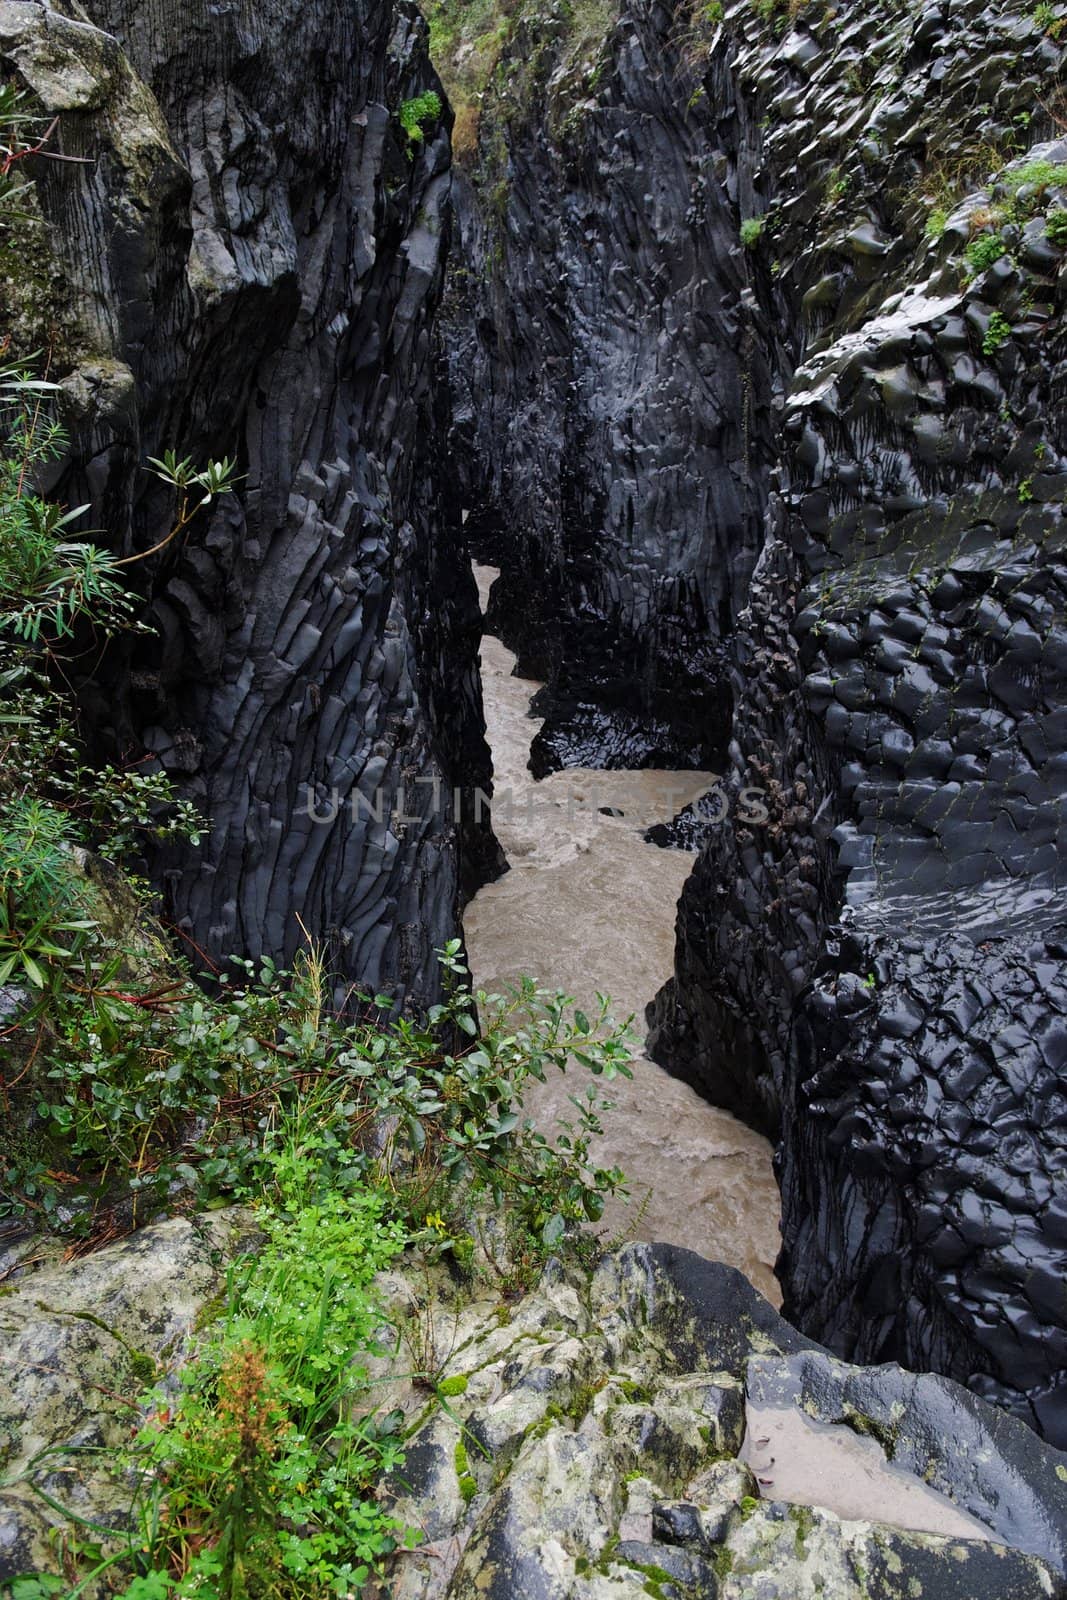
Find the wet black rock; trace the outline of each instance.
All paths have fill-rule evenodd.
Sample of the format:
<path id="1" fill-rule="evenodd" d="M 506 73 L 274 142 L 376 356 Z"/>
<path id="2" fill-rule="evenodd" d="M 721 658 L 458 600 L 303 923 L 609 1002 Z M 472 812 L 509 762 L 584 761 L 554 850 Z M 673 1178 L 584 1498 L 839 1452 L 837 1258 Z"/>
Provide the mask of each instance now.
<path id="1" fill-rule="evenodd" d="M 1067 1442 L 1067 1244 L 1061 1215 L 1067 1133 L 1063 1095 L 1067 980 L 1064 921 L 1067 627 L 1064 275 L 1062 252 L 1022 252 L 969 283 L 956 254 L 983 219 L 981 195 L 963 201 L 939 240 L 923 236 L 918 138 L 931 156 L 1001 141 L 1039 82 L 1054 82 L 1062 52 L 1022 17 L 998 19 L 1012 55 L 987 100 L 985 13 L 968 6 L 956 12 L 950 46 L 932 51 L 915 19 L 855 15 L 844 29 L 796 26 L 825 46 L 814 74 L 800 73 L 733 7 L 739 85 L 765 103 L 788 92 L 788 112 L 767 136 L 762 167 L 772 182 L 778 292 L 806 309 L 782 427 L 768 529 L 737 648 L 737 700 L 727 795 L 759 786 L 770 812 L 765 826 L 728 825 L 710 834 L 681 904 L 676 978 L 656 1003 L 653 1046 L 658 1058 L 780 1138 L 785 1309 L 806 1330 L 849 1358 L 935 1369 L 1012 1408 L 1053 1440 Z M 803 153 L 813 137 L 849 180 L 839 199 L 814 190 Z M 1065 195 L 1048 184 L 1034 202 L 1036 231 Z M 1062 165 L 1067 145 L 1051 143 L 1014 158 Z M 889 242 L 875 277 L 867 269 L 873 227 Z M 910 109 L 888 126 L 892 90 Z M 833 296 L 815 292 L 832 269 Z"/>
<path id="2" fill-rule="evenodd" d="M 176 7 L 157 0 L 92 0 L 86 10 L 101 32 L 49 5 L 0 7 L 0 55 L 58 121 L 58 148 L 89 163 L 37 163 L 47 305 L 20 289 L 23 348 L 33 348 L 34 320 L 63 311 L 56 368 L 68 396 L 72 457 L 61 487 L 126 554 L 150 549 L 169 529 L 171 498 L 139 465 L 170 446 L 200 462 L 229 453 L 242 475 L 237 493 L 201 514 L 185 539 L 127 572 L 143 586 L 155 637 L 112 652 L 80 692 L 99 752 L 128 761 L 155 757 L 210 821 L 204 844 L 155 858 L 171 918 L 206 954 L 290 957 L 307 930 L 328 944 L 335 967 L 372 989 L 396 986 L 419 999 L 437 986 L 433 947 L 453 931 L 462 894 L 494 869 L 495 845 L 468 805 L 458 822 L 451 788 L 485 786 L 489 773 L 475 669 L 480 617 L 457 518 L 437 490 L 445 391 L 435 392 L 434 320 L 448 235 L 449 139 L 443 122 L 412 148 L 395 115 L 401 101 L 434 86 L 421 19 L 403 0 L 273 0 L 250 11 Z"/>
<path id="3" fill-rule="evenodd" d="M 643 3 L 605 12 L 595 38 L 554 12 L 524 24 L 508 54 L 499 91 L 482 112 L 480 200 L 461 190 L 461 242 L 451 294 L 451 368 L 455 399 L 454 451 L 483 555 L 501 557 L 502 575 L 493 592 L 489 623 L 517 653 L 522 674 L 547 682 L 534 707 L 547 720 L 532 749 L 531 767 L 539 776 L 563 765 L 713 767 L 723 757 L 732 707 L 725 641 L 744 601 L 765 502 L 772 379 L 746 253 L 739 243 L 737 186 L 716 145 L 712 114 L 673 7 Z"/>

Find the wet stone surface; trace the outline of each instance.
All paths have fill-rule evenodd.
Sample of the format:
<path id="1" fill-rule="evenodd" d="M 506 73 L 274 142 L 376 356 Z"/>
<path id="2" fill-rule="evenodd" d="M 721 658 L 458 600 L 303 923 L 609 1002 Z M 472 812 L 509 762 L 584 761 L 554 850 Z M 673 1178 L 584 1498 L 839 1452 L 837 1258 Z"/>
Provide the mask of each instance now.
<path id="1" fill-rule="evenodd" d="M 1005 233 L 1003 259 L 968 282 L 959 258 L 986 199 L 1004 201 L 1004 186 L 947 207 L 944 233 L 924 237 L 912 142 L 922 132 L 931 153 L 963 150 L 984 131 L 996 141 L 1035 82 L 1054 80 L 1061 51 L 1022 17 L 995 23 L 1010 44 L 992 100 L 967 99 L 987 68 L 978 8 L 957 9 L 946 45 L 938 16 L 851 14 L 833 35 L 801 20 L 775 50 L 730 6 L 726 26 L 741 36 L 734 67 L 749 93 L 789 92 L 765 140 L 763 172 L 779 267 L 772 294 L 804 309 L 783 414 L 768 533 L 739 637 L 729 795 L 756 783 L 770 796 L 767 825 L 713 831 L 683 898 L 675 981 L 657 1001 L 652 1053 L 780 1138 L 784 1247 L 779 1263 L 787 1314 L 843 1355 L 944 1371 L 1015 1410 L 1052 1439 L 1067 1442 L 1065 1236 L 1061 1214 L 1067 1138 L 1063 1092 L 1067 982 L 1064 914 L 1067 660 L 1062 251 L 1032 248 L 1064 191 L 1043 192 L 1031 217 Z M 845 156 L 842 194 L 817 191 L 799 156 L 835 95 L 820 153 Z M 1056 141 L 985 160 L 972 183 L 1006 160 L 1063 163 L 1067 146 Z M 810 34 L 829 47 L 812 66 L 796 53 Z M 864 267 L 879 236 L 877 277 Z M 854 72 L 861 41 L 871 59 Z"/>
<path id="2" fill-rule="evenodd" d="M 521 35 L 504 67 L 512 109 L 483 108 L 483 155 L 501 132 L 508 158 L 495 212 L 461 196 L 464 283 L 453 289 L 454 444 L 475 539 L 490 543 L 505 573 L 492 622 L 546 687 L 535 771 L 564 762 L 640 765 L 673 741 L 672 764 L 726 770 L 727 826 L 691 814 L 653 829 L 655 842 L 702 847 L 681 903 L 675 977 L 652 1013 L 655 1058 L 780 1142 L 784 1245 L 779 1265 L 788 1313 L 841 1354 L 946 1371 L 1067 1444 L 1063 1054 L 1067 623 L 1064 253 L 1048 220 L 1067 205 L 1067 189 L 1013 175 L 1026 163 L 1067 161 L 1052 116 L 1065 52 L 1029 4 L 782 7 L 727 0 L 721 23 L 683 38 L 673 10 L 646 0 L 608 9 L 586 59 L 571 61 L 560 18 Z M 758 788 L 766 816 L 741 818 L 740 794 Z M 989 241 L 980 271 L 964 264 L 971 237 Z"/>
<path id="3" fill-rule="evenodd" d="M 86 22 L 47 6 L 0 5 L 0 62 L 39 102 L 72 162 L 43 162 L 37 189 L 49 247 L 41 272 L 62 291 L 61 353 L 51 373 L 62 381 L 71 449 L 58 489 L 124 555 L 151 549 L 170 529 L 173 496 L 140 467 L 146 456 L 237 459 L 239 483 L 158 556 L 126 570 L 143 587 L 152 635 L 111 649 L 80 691 L 83 730 L 101 757 L 165 768 L 210 821 L 201 843 L 157 852 L 150 868 L 165 891 L 167 916 L 216 964 L 233 953 L 287 962 L 303 941 L 298 918 L 328 949 L 331 966 L 373 992 L 393 987 L 423 1000 L 437 993 L 436 947 L 453 932 L 461 898 L 499 865 L 488 825 L 466 827 L 471 792 L 489 778 L 476 679 L 478 610 L 455 505 L 440 493 L 434 444 L 447 418 L 447 396 L 433 388 L 435 319 L 447 242 L 450 153 L 446 127 L 432 128 L 413 154 L 393 110 L 436 83 L 415 8 L 338 0 L 284 0 L 263 8 L 176 7 L 162 0 L 90 0 Z M 52 327 L 27 330 L 21 354 L 54 346 Z M 448 799 L 455 784 L 465 791 L 459 818 Z"/>
<path id="4" fill-rule="evenodd" d="M 546 721 L 532 748 L 532 768 L 539 776 L 561 767 L 714 768 L 725 753 L 732 699 L 725 640 L 735 623 L 757 551 L 765 499 L 772 383 L 765 330 L 753 316 L 748 267 L 738 243 L 734 196 L 721 171 L 710 99 L 673 6 L 607 6 L 584 58 L 572 61 L 563 14 L 528 18 L 514 41 L 498 100 L 488 94 L 481 116 L 483 150 L 507 149 L 507 161 L 484 182 L 504 201 L 479 207 L 464 185 L 459 192 L 459 243 L 449 305 L 449 348 L 454 398 L 453 458 L 473 513 L 469 525 L 479 555 L 503 568 L 489 625 L 517 653 L 522 672 L 545 683 L 536 708 Z M 720 83 L 724 105 L 748 122 L 728 83 Z"/>
<path id="5" fill-rule="evenodd" d="M 412 1445 L 415 1467 L 392 1501 L 399 1515 L 429 1528 L 431 1544 L 396 1558 L 388 1583 L 395 1600 L 512 1600 L 517 1595 L 565 1600 L 616 1600 L 650 1594 L 669 1600 L 1032 1600 L 1066 1593 L 1067 1468 L 1060 1454 L 1037 1443 L 1028 1429 L 947 1382 L 887 1367 L 866 1371 L 833 1360 L 783 1322 L 737 1272 L 668 1246 L 632 1246 L 606 1257 L 588 1281 L 571 1281 L 551 1267 L 508 1324 L 489 1327 L 478 1305 L 457 1308 L 449 1375 L 469 1375 L 463 1397 L 423 1421 Z M 745 1390 L 793 1408 L 803 1421 L 868 1444 L 884 1436 L 899 1479 L 934 1506 L 924 1533 L 880 1519 L 888 1505 L 875 1488 L 843 1518 L 827 1506 L 791 1504 L 740 1460 Z M 473 1493 L 456 1490 L 455 1445 L 463 1438 Z"/>

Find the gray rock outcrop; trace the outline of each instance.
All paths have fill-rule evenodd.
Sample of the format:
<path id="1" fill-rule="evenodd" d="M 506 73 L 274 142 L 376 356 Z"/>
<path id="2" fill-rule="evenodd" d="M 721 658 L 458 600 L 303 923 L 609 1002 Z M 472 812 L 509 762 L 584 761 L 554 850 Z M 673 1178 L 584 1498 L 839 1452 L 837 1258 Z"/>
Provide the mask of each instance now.
<path id="1" fill-rule="evenodd" d="M 193 1341 L 205 1308 L 225 1290 L 227 1261 L 255 1241 L 254 1221 L 237 1210 L 195 1219 L 171 1218 L 73 1264 L 56 1263 L 20 1274 L 0 1292 L 0 1587 L 25 1574 L 56 1571 L 55 1529 L 70 1530 L 62 1508 L 107 1530 L 129 1525 L 130 1483 L 114 1470 L 116 1453 L 127 1444 L 139 1420 L 142 1395 L 174 1369 Z"/>
<path id="2" fill-rule="evenodd" d="M 608 1255 L 586 1283 L 552 1269 L 503 1325 L 488 1305 L 458 1307 L 451 1321 L 434 1306 L 434 1326 L 448 1355 L 442 1373 L 451 1397 L 417 1426 L 392 1502 L 398 1515 L 425 1532 L 424 1543 L 396 1559 L 389 1586 L 397 1600 L 617 1600 L 651 1594 L 665 1600 L 874 1600 L 1029 1600 L 1067 1593 L 1067 1467 L 1061 1454 L 1037 1443 L 1027 1428 L 942 1379 L 914 1376 L 892 1366 L 863 1371 L 833 1360 L 780 1319 L 739 1273 L 671 1246 L 640 1246 Z M 811 1492 L 802 1505 L 776 1498 L 773 1468 L 757 1472 L 741 1458 L 747 1407 L 768 1399 L 795 1408 L 812 1427 Z M 864 1439 L 881 1459 L 863 1516 L 842 1516 L 820 1502 L 819 1449 L 837 1435 Z M 907 1527 L 879 1522 L 879 1486 L 904 1482 L 928 1501 Z"/>
<path id="3" fill-rule="evenodd" d="M 397 1600 L 716 1600 L 1062 1600 L 1067 1593 L 1067 1457 L 1039 1443 L 1025 1426 L 944 1379 L 843 1364 L 796 1333 L 737 1272 L 671 1246 L 631 1246 L 608 1254 L 591 1273 L 550 1263 L 541 1281 L 516 1303 L 502 1307 L 492 1275 L 457 1286 L 443 1267 L 403 1260 L 377 1281 L 395 1331 L 396 1356 L 373 1359 L 368 1404 L 406 1416 L 405 1464 L 381 1490 L 395 1514 L 420 1534 L 416 1547 L 391 1557 L 381 1592 Z M 113 1469 L 115 1449 L 128 1440 L 145 1389 L 172 1382 L 217 1308 L 227 1259 L 255 1242 L 248 1218 L 220 1212 L 207 1221 L 172 1219 L 79 1262 L 23 1275 L 0 1298 L 8 1381 L 0 1391 L 4 1487 L 0 1497 L 0 1581 L 53 1570 L 63 1507 L 107 1530 L 124 1527 L 132 1481 Z M 791 1414 L 807 1433 L 801 1495 L 778 1493 L 779 1464 L 767 1460 L 766 1416 Z M 826 1451 L 862 1450 L 857 1489 L 825 1474 Z M 412 1348 L 431 1360 L 436 1394 L 410 1381 Z"/>

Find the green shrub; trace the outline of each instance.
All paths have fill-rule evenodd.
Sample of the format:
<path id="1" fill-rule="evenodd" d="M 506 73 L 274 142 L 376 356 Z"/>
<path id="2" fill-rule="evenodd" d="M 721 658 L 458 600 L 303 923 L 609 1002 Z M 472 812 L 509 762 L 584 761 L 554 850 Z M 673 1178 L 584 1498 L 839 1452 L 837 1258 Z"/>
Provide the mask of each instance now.
<path id="1" fill-rule="evenodd" d="M 419 95 L 403 102 L 399 112 L 400 123 L 407 135 L 410 147 L 422 142 L 428 129 L 439 120 L 442 112 L 442 104 L 440 96 L 433 90 L 426 90 Z"/>
<path id="2" fill-rule="evenodd" d="M 989 320 L 982 344 L 983 352 L 988 355 L 992 355 L 1004 345 L 1011 335 L 1011 325 L 1000 311 L 994 311 Z"/>
<path id="3" fill-rule="evenodd" d="M 1032 21 L 1039 30 L 1054 39 L 1058 39 L 1063 30 L 1065 19 L 1057 16 L 1057 8 L 1046 0 L 1040 0 L 1031 14 Z"/>
<path id="4" fill-rule="evenodd" d="M 90 771 L 80 757 L 61 683 L 65 656 L 86 644 L 74 631 L 99 639 L 119 628 L 133 628 L 134 601 L 122 582 L 121 568 L 162 548 L 217 494 L 229 491 L 233 463 L 212 463 L 202 473 L 172 458 L 152 465 L 178 492 L 178 509 L 171 532 L 151 551 L 119 561 L 96 545 L 70 533 L 88 507 L 65 511 L 38 492 L 39 475 L 63 452 L 66 437 L 49 410 L 57 386 L 11 367 L 0 370 L 0 687 L 5 695 L 0 731 L 0 984 L 16 977 L 42 993 L 52 990 L 65 967 L 89 949 L 96 926 L 73 848 L 83 845 L 113 858 L 152 835 L 195 834 L 196 814 L 191 805 L 177 799 L 165 775 L 112 766 Z"/>
<path id="5" fill-rule="evenodd" d="M 1007 253 L 1007 249 L 999 233 L 981 235 L 971 240 L 966 248 L 966 259 L 971 276 L 976 276 L 987 270 L 997 261 Z"/>
<path id="6" fill-rule="evenodd" d="M 1033 20 L 1050 38 L 1057 41 L 1061 40 L 1067 27 L 1067 19 L 1062 15 L 1057 15 L 1055 8 L 1047 3 L 1037 5 L 1033 14 Z"/>
<path id="7" fill-rule="evenodd" d="M 374 1484 L 400 1464 L 399 1415 L 379 1416 L 368 1381 L 366 1357 L 385 1353 L 379 1339 L 386 1319 L 371 1287 L 375 1275 L 394 1259 L 405 1242 L 402 1228 L 384 1217 L 384 1197 L 364 1188 L 344 1193 L 324 1187 L 315 1159 L 289 1146 L 276 1157 L 270 1205 L 260 1209 L 265 1248 L 231 1268 L 225 1312 L 196 1357 L 182 1370 L 179 1394 L 160 1391 L 124 1466 L 138 1478 L 138 1566 L 153 1570 L 161 1595 L 324 1597 L 360 1589 L 400 1541 L 413 1541 L 375 1502 Z M 123 1593 L 135 1600 L 144 1579 L 136 1579 Z"/>
<path id="8" fill-rule="evenodd" d="M 1058 249 L 1067 249 L 1067 209 L 1061 208 L 1056 208 L 1049 213 L 1045 221 L 1045 232 L 1051 243 Z"/>
<path id="9" fill-rule="evenodd" d="M 84 891 L 71 865 L 72 826 L 70 817 L 30 795 L 16 796 L 0 820 L 0 983 L 20 980 L 41 991 L 47 987 L 50 968 L 56 963 L 67 963 L 96 924 L 88 911 Z"/>
<path id="10" fill-rule="evenodd" d="M 947 225 L 949 213 L 945 207 L 936 207 L 929 213 L 924 226 L 924 233 L 928 238 L 936 240 L 942 236 Z"/>
<path id="11" fill-rule="evenodd" d="M 788 26 L 790 12 L 788 0 L 754 0 L 753 8 L 761 21 L 770 28 L 775 37 L 781 37 Z"/>
<path id="12" fill-rule="evenodd" d="M 764 228 L 764 219 L 760 217 L 752 217 L 742 221 L 740 229 L 740 239 L 743 246 L 747 249 L 755 248 L 759 241 Z"/>
<path id="13" fill-rule="evenodd" d="M 427 1194 L 445 1195 L 453 1209 L 476 1204 L 480 1192 L 519 1227 L 539 1262 L 568 1241 L 622 1181 L 618 1170 L 597 1168 L 589 1151 L 602 1101 L 595 1087 L 573 1097 L 576 1115 L 553 1142 L 522 1117 L 523 1087 L 575 1062 L 597 1079 L 629 1073 L 624 1030 L 608 1022 L 605 1000 L 595 1020 L 525 980 L 502 996 L 471 995 L 459 986 L 467 975 L 455 940 L 440 955 L 453 990 L 426 1021 L 352 1022 L 334 1016 L 322 964 L 311 953 L 288 975 L 246 964 L 218 1001 L 188 994 L 153 1010 L 83 997 L 80 1021 L 48 1063 L 54 1098 L 40 1105 L 60 1142 L 65 1169 L 81 1160 L 117 1181 L 126 1166 L 159 1203 L 175 1181 L 191 1185 L 200 1204 L 214 1191 L 256 1204 L 265 1248 L 231 1268 L 222 1317 L 182 1375 L 180 1394 L 157 1395 L 155 1413 L 132 1447 L 113 1462 L 122 1481 L 139 1481 L 135 1544 L 106 1559 L 136 1567 L 124 1600 L 180 1600 L 242 1593 L 315 1600 L 357 1591 L 405 1534 L 377 1505 L 373 1485 L 401 1463 L 398 1418 L 377 1416 L 366 1373 L 383 1321 L 371 1280 L 409 1242 L 428 1252 L 451 1244 L 443 1217 L 427 1210 Z M 461 1495 L 478 1492 L 464 1449 L 456 1455 Z M 467 1388 L 462 1375 L 436 1386 L 444 1401 Z M 90 1053 L 76 1045 L 90 1030 L 98 1040 Z"/>
<path id="14" fill-rule="evenodd" d="M 66 442 L 63 430 L 47 411 L 58 385 L 35 378 L 26 370 L 10 366 L 0 372 L 0 634 L 28 646 L 68 639 L 76 622 L 90 615 L 103 624 L 114 625 L 127 619 L 132 606 L 118 579 L 113 558 L 93 544 L 66 538 L 68 528 L 86 512 L 87 505 L 66 512 L 37 493 L 37 475 L 61 454 Z"/>
<path id="15" fill-rule="evenodd" d="M 13 1155 L 0 1175 L 0 1214 L 44 1203 L 52 1214 L 64 1209 L 70 1229 L 88 1231 L 96 1204 L 122 1191 L 140 1197 L 140 1218 L 159 1208 L 176 1184 L 194 1190 L 202 1201 L 241 1192 L 258 1193 L 272 1176 L 278 1130 L 298 1125 L 331 1182 L 344 1189 L 388 1172 L 401 1156 L 423 1173 L 411 1186 L 411 1224 L 423 1226 L 430 1188 L 437 1183 L 454 1195 L 470 1186 L 510 1200 L 516 1216 L 542 1251 L 551 1250 L 582 1219 L 597 1220 L 623 1175 L 591 1158 L 604 1096 L 593 1082 L 572 1097 L 574 1116 L 552 1141 L 522 1115 L 528 1083 L 575 1063 L 597 1080 L 629 1073 L 626 1030 L 608 1019 L 606 1000 L 592 1021 L 563 994 L 541 991 L 528 978 L 502 995 L 473 995 L 459 985 L 468 977 L 455 940 L 440 955 L 453 991 L 424 1021 L 406 1017 L 380 1026 L 334 1015 L 323 965 L 312 953 L 299 957 L 291 974 L 236 961 L 215 1002 L 189 985 L 148 1003 L 110 988 L 106 972 L 82 992 L 63 993 L 54 1002 L 51 1040 L 39 1048 L 36 1107 L 56 1145 L 59 1178 L 43 1176 L 34 1162 Z M 374 1127 L 388 1129 L 383 1149 L 376 1149 L 366 1135 Z"/>

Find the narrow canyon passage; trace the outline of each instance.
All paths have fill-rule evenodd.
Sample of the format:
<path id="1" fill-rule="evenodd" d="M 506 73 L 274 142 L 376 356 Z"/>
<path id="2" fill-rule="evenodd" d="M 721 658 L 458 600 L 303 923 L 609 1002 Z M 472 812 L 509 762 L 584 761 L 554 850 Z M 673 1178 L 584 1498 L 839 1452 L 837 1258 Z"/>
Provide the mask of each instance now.
<path id="1" fill-rule="evenodd" d="M 475 986 L 491 991 L 526 972 L 546 987 L 563 987 L 589 1009 L 598 991 L 610 995 L 615 1016 L 634 1014 L 634 1031 L 644 1039 L 644 1008 L 672 970 L 676 903 L 694 856 L 644 843 L 642 833 L 653 823 L 665 821 L 707 787 L 708 776 L 694 772 L 565 770 L 536 782 L 527 768 L 530 743 L 540 725 L 528 712 L 538 684 L 512 676 L 515 656 L 488 634 L 482 642 L 481 665 L 487 732 L 494 759 L 494 826 L 512 870 L 480 891 L 466 909 L 464 925 Z M 641 1054 L 633 1063 L 634 1077 L 608 1086 L 614 1109 L 606 1114 L 598 1161 L 621 1166 L 627 1176 L 631 1198 L 608 1208 L 602 1229 L 608 1238 L 626 1230 L 641 1239 L 679 1244 L 737 1266 L 777 1305 L 780 1299 L 772 1268 L 778 1249 L 779 1198 L 767 1141 Z M 560 1077 L 530 1095 L 531 1109 L 546 1129 L 571 1110 L 567 1098 L 582 1082 Z M 476 567 L 483 610 L 496 569 Z"/>

